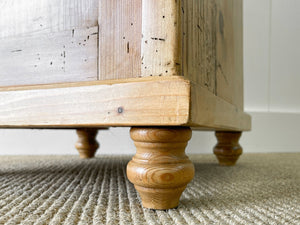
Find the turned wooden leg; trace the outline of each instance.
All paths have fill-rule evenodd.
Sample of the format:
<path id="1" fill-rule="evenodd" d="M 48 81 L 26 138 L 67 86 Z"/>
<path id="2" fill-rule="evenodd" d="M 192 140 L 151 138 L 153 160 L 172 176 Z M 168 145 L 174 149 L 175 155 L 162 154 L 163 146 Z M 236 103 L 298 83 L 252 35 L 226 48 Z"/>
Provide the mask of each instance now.
<path id="1" fill-rule="evenodd" d="M 75 146 L 77 149 L 80 155 L 80 158 L 93 158 L 95 155 L 97 148 L 98 150 L 99 145 L 97 141 L 96 142 L 96 137 L 98 130 L 94 128 L 84 128 L 80 129 L 77 129 L 78 141 L 77 141 Z"/>
<path id="2" fill-rule="evenodd" d="M 137 150 L 137 153 L 127 165 L 127 173 L 128 179 L 132 182 L 139 193 L 144 207 L 154 209 L 168 209 L 177 207 L 179 203 L 179 198 L 189 182 L 194 178 L 194 167 L 192 163 L 185 154 L 185 149 L 192 133 L 190 128 L 176 127 L 171 127 L 163 128 L 157 127 L 155 128 L 132 128 L 130 132 L 131 137 L 133 140 Z"/>
<path id="3" fill-rule="evenodd" d="M 239 144 L 239 140 L 241 136 L 242 132 L 216 132 L 216 137 L 218 141 L 217 145 L 214 148 L 214 153 L 217 157 L 220 165 L 227 166 L 231 166 L 235 165 L 239 157 L 242 153 L 242 148 Z"/>

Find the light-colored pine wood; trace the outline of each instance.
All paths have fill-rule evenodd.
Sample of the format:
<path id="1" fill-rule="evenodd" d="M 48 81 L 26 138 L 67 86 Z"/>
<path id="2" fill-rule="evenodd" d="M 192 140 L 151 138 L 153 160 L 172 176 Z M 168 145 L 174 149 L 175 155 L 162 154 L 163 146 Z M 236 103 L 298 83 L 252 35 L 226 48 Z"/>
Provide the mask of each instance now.
<path id="1" fill-rule="evenodd" d="M 118 79 L 136 77 L 140 76 L 141 72 L 141 42 L 142 4 L 142 0 L 127 0 L 123 1 L 115 0 L 99 0 L 99 76 L 99 80 Z"/>
<path id="2" fill-rule="evenodd" d="M 242 132 L 216 132 L 216 137 L 218 141 L 217 145 L 214 148 L 214 154 L 216 155 L 220 165 L 225 166 L 234 166 L 236 163 L 239 157 L 242 153 L 242 148 L 239 144 L 239 140 L 241 136 Z"/>
<path id="3" fill-rule="evenodd" d="M 78 141 L 77 141 L 75 146 L 79 152 L 80 158 L 85 158 L 85 159 L 94 157 L 97 150 L 99 146 L 99 144 L 96 139 L 96 136 L 98 132 L 98 129 L 90 128 L 80 128 L 82 129 L 77 129 Z"/>
<path id="4" fill-rule="evenodd" d="M 243 82 L 243 57 L 242 0 L 192 0 L 188 1 L 156 0 L 125 0 L 121 2 L 108 0 L 91 0 L 83 2 L 79 0 L 73 2 L 61 1 L 59 5 L 57 0 L 53 1 L 45 0 L 28 4 L 18 0 L 12 0 L 9 5 L 8 0 L 2 0 L 1 4 L 3 9 L 1 15 L 1 26 L 3 35 L 7 36 L 10 28 L 10 35 L 50 33 L 94 26 L 98 24 L 100 32 L 98 49 L 99 59 L 98 78 L 102 80 L 146 76 L 181 75 L 207 89 L 214 94 L 242 110 L 243 106 L 243 96 L 242 92 Z M 41 78 L 39 82 L 47 83 L 73 81 L 82 80 L 75 76 L 80 73 L 84 79 L 91 79 L 90 69 L 85 70 L 74 69 L 75 79 L 71 80 L 59 76 L 60 80 L 56 81 L 57 76 L 45 75 L 47 79 Z M 23 56 L 19 58 L 10 58 L 10 62 L 24 60 L 25 64 L 30 57 Z M 5 85 L 19 84 L 9 80 L 14 78 L 6 78 L 1 81 Z M 25 75 L 39 80 L 40 75 L 29 71 L 31 75 Z M 51 62 L 44 67 L 47 74 L 51 69 L 47 68 Z M 38 66 L 33 59 L 29 62 L 34 66 Z M 33 14 L 29 14 L 29 9 L 35 9 Z M 60 60 L 60 55 L 56 55 L 55 60 Z M 19 70 L 24 68 L 17 62 Z M 38 28 L 37 24 L 42 25 L 43 28 Z M 19 17 L 13 18 L 16 12 Z M 28 78 L 28 84 L 33 84 Z M 45 22 L 39 24 L 39 20 Z M 53 13 L 59 15 L 54 17 Z M 94 68 L 94 65 L 88 68 Z M 21 52 L 13 52 L 17 54 Z"/>
<path id="5" fill-rule="evenodd" d="M 98 52 L 99 56 L 99 79 L 113 79 L 157 75 L 182 75 L 194 82 L 206 88 L 213 93 L 226 101 L 243 109 L 243 96 L 242 92 L 243 80 L 242 75 L 243 71 L 242 0 L 192 0 L 188 1 L 156 0 L 127 0 L 120 2 L 116 0 L 92 0 L 84 1 L 80 0 L 68 1 L 49 0 L 33 1 L 26 3 L 20 0 L 4 0 L 0 3 L 2 8 L 0 18 L 0 37 L 23 35 L 47 34 L 75 30 L 99 25 L 100 32 Z M 22 55 L 15 57 L 6 57 L 2 55 L 1 59 L 7 58 L 11 61 L 29 60 L 30 65 L 40 67 L 36 62 L 40 57 L 32 58 Z M 40 79 L 44 83 L 53 83 L 58 76 L 46 75 L 47 79 Z M 85 71 L 74 69 L 74 71 L 82 71 L 83 76 L 89 80 L 91 76 L 89 68 Z M 15 78 L 6 78 L 1 82 L 6 85 L 20 84 L 9 80 Z M 39 80 L 40 74 L 34 74 L 34 69 L 28 71 L 29 75 Z M 83 80 L 77 78 L 73 80 L 60 78 L 62 82 Z M 51 70 L 50 63 L 43 66 L 47 72 Z M 22 64 L 16 62 L 18 71 L 23 69 Z M 59 53 L 53 60 L 60 61 Z M 38 82 L 31 83 L 30 78 L 27 84 L 33 84 Z M 18 56 L 21 52 L 13 52 Z M 31 42 L 30 46 L 34 46 Z"/>
<path id="6" fill-rule="evenodd" d="M 152 127 L 144 128 L 132 128 L 130 132 L 131 137 L 133 140 L 137 149 L 137 153 L 127 165 L 127 174 L 128 178 L 135 186 L 141 197 L 143 206 L 147 208 L 156 209 L 168 209 L 177 207 L 179 203 L 179 199 L 186 186 L 194 177 L 194 167 L 192 163 L 185 154 L 185 150 L 187 143 L 190 139 L 192 133 L 190 128 L 175 127 L 171 128 L 156 128 Z"/>
<path id="7" fill-rule="evenodd" d="M 31 1 L 23 0 L 0 0 L 0 7 L 1 11 L 0 16 L 0 38 L 11 37 L 17 37 L 31 35 L 56 33 L 61 31 L 92 27 L 97 26 L 98 18 L 98 4 L 99 0 L 29 0 Z"/>
<path id="8" fill-rule="evenodd" d="M 251 119 L 249 115 L 245 113 L 236 106 L 231 104 L 215 95 L 205 88 L 190 82 L 179 76 L 170 76 L 168 77 L 156 77 L 136 78 L 120 80 L 82 82 L 66 84 L 62 84 L 8 87 L 0 88 L 0 127 L 76 127 L 81 126 L 85 127 L 90 126 L 99 127 L 106 126 L 191 126 L 193 129 L 242 131 L 251 129 Z"/>
<path id="9" fill-rule="evenodd" d="M 247 131 L 251 129 L 251 117 L 241 109 L 237 106 L 230 103 L 220 97 L 215 95 L 206 88 L 198 84 L 191 82 L 191 103 L 189 125 L 195 129 L 201 129 L 205 128 L 213 130 L 223 130 L 227 131 L 231 130 L 236 131 Z"/>
<path id="10" fill-rule="evenodd" d="M 93 28 L 78 29 L 56 32 L 49 34 L 36 34 L 24 37 L 7 38 L 0 40 L 0 58 L 1 62 L 0 69 L 0 86 L 39 84 L 65 82 L 73 82 L 80 81 L 97 80 L 97 57 L 98 27 L 91 27 Z"/>
<path id="11" fill-rule="evenodd" d="M 182 75 L 181 42 L 182 44 L 181 31 L 181 18 L 180 14 L 181 8 L 181 1 L 167 0 L 143 0 L 142 15 L 142 40 L 141 44 L 142 58 L 142 76 L 159 76 Z"/>
<path id="12" fill-rule="evenodd" d="M 127 169 L 128 177 L 141 195 L 144 207 L 156 209 L 169 209 L 177 206 L 181 194 L 194 175 L 194 168 L 184 151 L 191 134 L 190 126 L 194 129 L 217 130 L 218 143 L 214 151 L 222 165 L 233 165 L 243 150 L 238 143 L 241 132 L 251 128 L 251 117 L 243 112 L 243 95 L 242 0 L 85 0 L 33 0 L 29 2 L 21 0 L 0 0 L 0 128 L 76 128 L 79 136 L 76 146 L 83 158 L 88 158 L 94 155 L 98 145 L 95 139 L 98 128 L 112 126 L 138 126 L 131 129 L 131 136 L 137 148 L 137 153 L 129 163 Z"/>
<path id="13" fill-rule="evenodd" d="M 244 96 L 243 89 L 243 0 L 224 0 L 220 1 L 216 1 L 217 18 L 216 19 L 217 24 L 216 33 L 217 36 L 216 41 L 216 79 L 217 77 L 216 86 L 216 95 L 243 110 L 244 104 L 243 100 Z"/>
<path id="14" fill-rule="evenodd" d="M 217 80 L 216 69 L 216 40 L 217 30 L 216 21 L 217 19 L 216 0 L 189 0 L 187 1 L 182 1 L 182 9 L 181 13 L 183 26 L 183 58 L 182 60 L 184 71 L 183 75 L 194 82 L 206 88 L 211 92 L 216 93 L 216 84 Z"/>
<path id="15" fill-rule="evenodd" d="M 180 78 L 175 78 L 169 79 L 147 78 L 142 81 L 141 78 L 131 79 L 126 83 L 119 82 L 118 80 L 110 81 L 87 82 L 71 84 L 43 85 L 31 86 L 16 88 L 0 88 L 0 127 L 76 127 L 80 126 L 85 127 L 117 126 L 148 125 L 158 126 L 183 124 L 187 123 L 189 116 L 190 95 L 189 82 Z"/>
<path id="16" fill-rule="evenodd" d="M 207 89 L 214 94 L 243 110 L 243 7 L 242 0 L 192 0 L 188 1 L 156 0 L 142 0 L 142 30 L 141 53 L 142 55 L 141 76 L 158 76 L 181 75 Z"/>

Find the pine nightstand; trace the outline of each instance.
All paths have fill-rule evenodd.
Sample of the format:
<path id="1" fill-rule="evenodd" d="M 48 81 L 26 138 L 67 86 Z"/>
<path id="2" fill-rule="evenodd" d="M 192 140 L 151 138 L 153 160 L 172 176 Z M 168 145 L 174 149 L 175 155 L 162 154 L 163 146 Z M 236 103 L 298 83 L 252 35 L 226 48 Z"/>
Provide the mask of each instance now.
<path id="1" fill-rule="evenodd" d="M 128 178 L 134 184 L 142 199 L 144 206 L 148 208 L 163 209 L 173 208 L 177 206 L 182 192 L 194 176 L 194 167 L 184 152 L 191 135 L 191 129 L 200 130 L 215 130 L 219 143 L 214 149 L 221 165 L 234 165 L 242 151 L 238 141 L 242 131 L 251 130 L 251 119 L 243 110 L 243 11 L 242 0 L 76 0 L 72 1 L 44 0 L 21 1 L 16 0 L 2 0 L 0 18 L 0 128 L 76 128 L 80 139 L 76 145 L 82 158 L 93 157 L 98 146 L 95 138 L 98 129 L 114 126 L 132 126 L 130 133 L 138 151 L 127 167 Z"/>

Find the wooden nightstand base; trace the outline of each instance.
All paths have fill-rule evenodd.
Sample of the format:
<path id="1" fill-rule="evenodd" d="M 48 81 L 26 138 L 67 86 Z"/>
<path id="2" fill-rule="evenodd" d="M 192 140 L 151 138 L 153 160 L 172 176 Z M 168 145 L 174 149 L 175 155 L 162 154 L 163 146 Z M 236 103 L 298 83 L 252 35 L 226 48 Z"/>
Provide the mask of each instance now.
<path id="1" fill-rule="evenodd" d="M 192 133 L 190 128 L 178 127 L 160 127 L 153 128 L 132 128 L 130 133 L 137 149 L 137 153 L 128 164 L 127 169 L 127 175 L 129 180 L 134 184 L 136 189 L 139 193 L 144 207 L 154 209 L 168 209 L 177 207 L 179 203 L 179 199 L 186 186 L 194 177 L 194 167 L 192 163 L 185 154 L 185 149 Z"/>
<path id="2" fill-rule="evenodd" d="M 82 129 L 77 129 L 78 141 L 77 141 L 75 146 L 79 152 L 80 158 L 93 158 L 95 155 L 97 148 L 98 150 L 99 144 L 96 140 L 96 136 L 98 132 L 98 130 L 93 128 L 80 128 Z"/>
<path id="3" fill-rule="evenodd" d="M 214 148 L 214 153 L 217 157 L 220 165 L 225 166 L 231 166 L 235 165 L 239 157 L 242 153 L 242 148 L 238 143 L 241 136 L 242 132 L 216 132 L 216 136 L 218 141 L 217 145 Z"/>

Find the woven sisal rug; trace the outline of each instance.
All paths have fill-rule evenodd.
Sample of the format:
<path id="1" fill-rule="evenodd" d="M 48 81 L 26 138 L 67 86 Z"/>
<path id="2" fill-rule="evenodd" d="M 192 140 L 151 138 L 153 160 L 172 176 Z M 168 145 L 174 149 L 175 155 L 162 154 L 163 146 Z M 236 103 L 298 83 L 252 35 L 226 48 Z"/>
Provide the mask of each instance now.
<path id="1" fill-rule="evenodd" d="M 126 178 L 126 165 L 130 157 L 100 156 L 91 160 L 82 160 L 74 156 L 20 156 L 16 157 L 10 156 L 0 157 L 0 224 L 113 224 L 235 224 L 300 224 L 300 154 L 243 154 L 236 167 L 219 167 L 213 155 L 195 155 L 190 157 L 195 164 L 196 172 L 195 178 L 188 186 L 181 199 L 180 206 L 176 209 L 164 211 L 158 211 L 143 209 L 139 198 L 133 186 Z"/>

